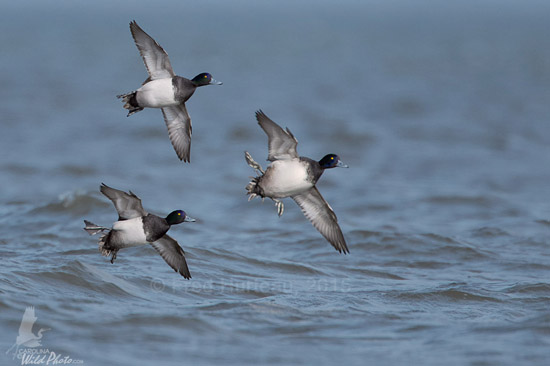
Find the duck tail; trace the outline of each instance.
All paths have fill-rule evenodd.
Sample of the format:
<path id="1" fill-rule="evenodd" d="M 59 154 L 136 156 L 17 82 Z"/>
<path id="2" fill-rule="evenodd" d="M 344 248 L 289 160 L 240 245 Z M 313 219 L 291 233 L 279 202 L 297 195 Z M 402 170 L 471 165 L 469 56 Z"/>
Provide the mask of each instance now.
<path id="1" fill-rule="evenodd" d="M 108 230 L 108 228 L 99 226 L 89 221 L 85 220 L 84 221 L 84 222 L 86 226 L 84 229 L 85 230 L 91 235 L 94 235 L 105 230 Z"/>
<path id="2" fill-rule="evenodd" d="M 127 117 L 144 109 L 144 108 L 139 106 L 136 97 L 136 91 L 133 91 L 125 94 L 117 95 L 117 98 L 122 99 L 122 102 L 126 104 L 122 107 L 128 110 L 128 114 Z"/>
<path id="3" fill-rule="evenodd" d="M 101 236 L 98 242 L 98 246 L 99 250 L 103 256 L 110 256 L 111 254 L 111 263 L 114 263 L 114 259 L 115 260 L 117 255 L 118 249 L 113 248 L 110 246 L 110 242 L 112 231 L 113 230 L 111 230 Z"/>
<path id="4" fill-rule="evenodd" d="M 249 195 L 248 202 L 257 196 L 264 198 L 264 193 L 259 184 L 262 177 L 265 172 L 259 163 L 258 164 L 246 150 L 245 153 L 245 159 L 248 165 L 254 169 L 255 169 L 256 173 L 261 175 L 254 177 L 249 177 L 252 179 L 246 187 L 247 193 Z"/>
<path id="5" fill-rule="evenodd" d="M 99 226 L 89 221 L 84 220 L 86 227 L 84 228 L 90 235 L 94 235 L 101 232 L 108 230 L 108 232 L 103 234 L 99 239 L 98 244 L 99 250 L 103 256 L 107 256 L 112 255 L 111 260 L 112 264 L 116 258 L 116 255 L 119 249 L 115 249 L 110 246 L 110 240 L 112 231 L 105 227 Z"/>
<path id="6" fill-rule="evenodd" d="M 246 187 L 247 193 L 248 196 L 249 194 L 248 202 L 257 196 L 264 197 L 262 188 L 258 185 L 261 177 L 251 177 L 251 181 L 249 183 Z"/>

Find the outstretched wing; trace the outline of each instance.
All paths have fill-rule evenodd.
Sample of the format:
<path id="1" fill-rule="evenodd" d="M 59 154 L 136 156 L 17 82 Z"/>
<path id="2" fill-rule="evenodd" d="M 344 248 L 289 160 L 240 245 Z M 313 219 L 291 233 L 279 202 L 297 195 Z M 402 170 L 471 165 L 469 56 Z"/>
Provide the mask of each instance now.
<path id="1" fill-rule="evenodd" d="M 154 242 L 150 243 L 154 248 L 162 257 L 170 267 L 187 279 L 190 279 L 191 277 L 185 258 L 183 249 L 179 245 L 176 240 L 167 235 L 165 235 L 158 240 Z"/>
<path id="2" fill-rule="evenodd" d="M 311 221 L 313 225 L 329 242 L 333 247 L 341 253 L 349 253 L 349 250 L 347 246 L 336 216 L 329 204 L 325 201 L 316 187 L 314 187 L 304 193 L 298 195 L 292 196 L 301 209 L 305 216 Z"/>
<path id="3" fill-rule="evenodd" d="M 266 116 L 263 112 L 260 110 L 256 112 L 256 118 L 259 124 L 268 136 L 268 161 L 283 160 L 287 160 L 295 158 L 298 158 L 296 147 L 298 142 L 288 128 L 284 130 L 278 125 Z"/>
<path id="4" fill-rule="evenodd" d="M 191 119 L 187 111 L 185 104 L 181 102 L 181 104 L 162 108 L 164 118 L 168 131 L 170 140 L 180 160 L 186 162 L 190 162 L 190 152 L 192 129 Z"/>
<path id="5" fill-rule="evenodd" d="M 112 201 L 119 215 L 119 221 L 126 220 L 138 217 L 146 216 L 147 212 L 143 209 L 141 201 L 135 194 L 130 191 L 127 193 L 123 191 L 109 187 L 103 183 L 100 188 L 101 193 L 102 193 Z"/>
<path id="6" fill-rule="evenodd" d="M 34 307 L 30 306 L 25 310 L 19 330 L 19 335 L 22 339 L 23 338 L 33 337 L 32 328 L 37 319 L 36 315 L 35 317 L 35 312 Z"/>
<path id="7" fill-rule="evenodd" d="M 142 57 L 151 80 L 166 78 L 170 78 L 174 76 L 174 73 L 167 54 L 163 48 L 151 37 L 134 21 L 130 22 L 130 29 L 136 45 Z"/>

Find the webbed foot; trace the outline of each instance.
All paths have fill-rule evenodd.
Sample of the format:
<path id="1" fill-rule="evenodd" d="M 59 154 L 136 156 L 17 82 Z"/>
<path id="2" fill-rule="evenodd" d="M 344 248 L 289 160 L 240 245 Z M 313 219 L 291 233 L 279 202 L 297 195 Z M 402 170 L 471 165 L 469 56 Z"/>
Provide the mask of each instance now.
<path id="1" fill-rule="evenodd" d="M 246 160 L 248 165 L 254 169 L 262 174 L 264 174 L 265 173 L 260 164 L 255 161 L 247 151 L 245 151 L 245 158 Z"/>
<path id="2" fill-rule="evenodd" d="M 284 211 L 284 206 L 283 202 L 277 199 L 271 199 L 275 202 L 277 209 L 279 218 L 280 217 L 281 217 Z"/>

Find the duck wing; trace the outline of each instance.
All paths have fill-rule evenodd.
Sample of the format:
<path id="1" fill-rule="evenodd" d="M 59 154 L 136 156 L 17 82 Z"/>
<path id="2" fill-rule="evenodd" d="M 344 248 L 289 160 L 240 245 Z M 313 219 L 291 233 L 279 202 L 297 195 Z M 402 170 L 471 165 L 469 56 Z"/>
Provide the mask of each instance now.
<path id="1" fill-rule="evenodd" d="M 165 235 L 158 240 L 154 242 L 150 243 L 154 248 L 162 257 L 169 266 L 177 272 L 181 274 L 185 279 L 190 279 L 191 277 L 186 261 L 183 250 L 177 242 L 177 241 L 167 235 Z"/>
<path id="2" fill-rule="evenodd" d="M 180 160 L 186 162 L 190 162 L 190 152 L 192 129 L 191 119 L 187 111 L 185 104 L 183 103 L 178 105 L 161 108 L 168 131 L 170 140 Z"/>
<path id="3" fill-rule="evenodd" d="M 268 159 L 269 161 L 294 159 L 299 157 L 296 148 L 298 142 L 288 128 L 284 130 L 264 114 L 262 110 L 256 111 L 256 118 L 258 123 L 268 136 Z"/>
<path id="4" fill-rule="evenodd" d="M 347 246 L 336 216 L 332 209 L 322 196 L 315 186 L 304 193 L 292 196 L 292 197 L 299 206 L 306 217 L 310 220 L 313 225 L 335 249 L 344 254 L 349 253 L 349 250 Z"/>
<path id="5" fill-rule="evenodd" d="M 116 189 L 110 187 L 102 183 L 100 190 L 104 195 L 112 201 L 119 215 L 119 221 L 126 220 L 138 217 L 146 216 L 147 212 L 143 209 L 141 201 L 135 194 L 130 191 L 127 193 L 123 191 Z"/>
<path id="6" fill-rule="evenodd" d="M 133 38 L 143 60 L 149 75 L 149 80 L 168 78 L 175 76 L 167 54 L 163 48 L 151 37 L 133 20 L 130 24 L 130 28 Z"/>

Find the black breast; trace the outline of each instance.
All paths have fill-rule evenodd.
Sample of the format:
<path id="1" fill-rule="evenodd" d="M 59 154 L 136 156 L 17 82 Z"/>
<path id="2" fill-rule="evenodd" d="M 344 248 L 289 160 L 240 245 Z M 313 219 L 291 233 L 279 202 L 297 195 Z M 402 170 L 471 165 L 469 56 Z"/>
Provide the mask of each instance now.
<path id="1" fill-rule="evenodd" d="M 147 242 L 153 242 L 159 239 L 166 234 L 170 227 L 167 223 L 165 219 L 151 214 L 146 215 L 148 216 L 143 217 L 143 226 Z"/>
<path id="2" fill-rule="evenodd" d="M 179 76 L 172 77 L 172 82 L 174 89 L 175 95 L 175 99 L 183 104 L 185 102 L 192 96 L 196 89 L 196 85 L 190 80 Z"/>
<path id="3" fill-rule="evenodd" d="M 324 172 L 324 169 L 321 168 L 320 164 L 316 161 L 312 159 L 305 157 L 300 157 L 299 160 L 306 163 L 308 178 L 315 184 Z"/>

